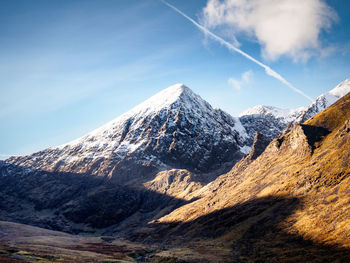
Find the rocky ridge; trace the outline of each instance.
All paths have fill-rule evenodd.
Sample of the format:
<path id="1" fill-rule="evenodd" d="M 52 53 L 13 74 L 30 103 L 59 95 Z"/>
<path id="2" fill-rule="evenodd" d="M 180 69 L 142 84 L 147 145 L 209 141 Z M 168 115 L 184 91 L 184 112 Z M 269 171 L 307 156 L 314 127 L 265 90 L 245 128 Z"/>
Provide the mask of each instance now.
<path id="1" fill-rule="evenodd" d="M 246 130 L 249 138 L 248 141 L 252 143 L 255 133 L 258 132 L 263 134 L 271 140 L 280 135 L 289 127 L 296 123 L 302 123 L 331 105 L 350 91 L 350 79 L 346 79 L 330 91 L 318 96 L 310 106 L 293 109 L 281 109 L 276 107 L 259 105 L 245 111 L 239 115 L 239 119 Z"/>

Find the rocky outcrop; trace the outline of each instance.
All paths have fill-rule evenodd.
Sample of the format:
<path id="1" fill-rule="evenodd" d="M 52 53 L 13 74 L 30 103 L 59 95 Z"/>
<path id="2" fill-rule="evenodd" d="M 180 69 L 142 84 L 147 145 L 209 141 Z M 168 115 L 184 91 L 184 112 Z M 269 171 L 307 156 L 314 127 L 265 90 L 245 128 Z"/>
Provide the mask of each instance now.
<path id="1" fill-rule="evenodd" d="M 263 134 L 257 133 L 255 135 L 253 144 L 249 153 L 237 163 L 236 164 L 231 171 L 232 174 L 237 175 L 241 174 L 248 166 L 250 164 L 261 155 L 269 144 L 271 140 L 266 137 Z"/>
<path id="2" fill-rule="evenodd" d="M 277 137 L 269 147 L 268 151 L 272 151 L 290 152 L 295 154 L 299 156 L 311 156 L 311 155 L 316 147 L 316 143 L 321 140 L 323 136 L 326 136 L 329 132 L 328 130 L 322 127 L 317 127 L 309 125 L 299 124 L 295 124 L 291 129 L 291 131 L 278 138 Z"/>
<path id="3" fill-rule="evenodd" d="M 262 134 L 258 133 L 256 133 L 252 147 L 251 151 L 250 152 L 247 156 L 250 160 L 254 160 L 258 157 L 263 153 L 267 146 L 270 142 L 270 140 Z"/>

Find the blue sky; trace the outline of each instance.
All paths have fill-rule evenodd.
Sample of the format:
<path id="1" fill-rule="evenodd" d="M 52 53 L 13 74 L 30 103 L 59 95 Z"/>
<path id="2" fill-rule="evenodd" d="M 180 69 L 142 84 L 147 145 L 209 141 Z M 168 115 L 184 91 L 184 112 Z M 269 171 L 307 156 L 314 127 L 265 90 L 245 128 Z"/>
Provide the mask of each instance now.
<path id="1" fill-rule="evenodd" d="M 0 2 L 0 124 L 0 159 L 10 155 L 27 154 L 44 148 L 62 144 L 81 136 L 118 116 L 159 91 L 175 83 L 184 83 L 214 106 L 236 115 L 248 108 L 259 104 L 290 108 L 309 105 L 308 100 L 265 73 L 262 68 L 205 35 L 186 19 L 158 0 L 101 0 L 97 1 L 59 0 L 45 1 L 8 0 Z M 303 22 L 306 26 L 295 32 L 289 28 L 284 28 L 288 35 L 308 36 L 316 33 L 317 43 L 311 39 L 312 46 L 283 46 L 277 53 L 275 37 L 264 34 L 265 30 L 257 21 L 256 14 L 263 18 L 271 0 L 264 0 L 265 5 L 255 9 L 256 13 L 244 13 L 244 19 L 249 20 L 246 24 L 230 19 L 229 15 L 239 10 L 229 5 L 229 1 L 211 0 L 211 4 L 220 4 L 228 16 L 217 17 L 216 9 L 212 9 L 207 0 L 186 1 L 182 0 L 172 0 L 171 4 L 206 26 L 213 32 L 277 71 L 296 87 L 313 98 L 331 89 L 341 81 L 350 77 L 350 38 L 349 34 L 350 20 L 350 4 L 347 0 L 312 1 L 316 6 L 329 11 L 332 17 L 325 18 L 324 27 L 314 29 L 310 21 Z M 254 5 L 254 0 L 240 0 L 249 2 Z M 272 25 L 284 26 L 283 22 Z"/>

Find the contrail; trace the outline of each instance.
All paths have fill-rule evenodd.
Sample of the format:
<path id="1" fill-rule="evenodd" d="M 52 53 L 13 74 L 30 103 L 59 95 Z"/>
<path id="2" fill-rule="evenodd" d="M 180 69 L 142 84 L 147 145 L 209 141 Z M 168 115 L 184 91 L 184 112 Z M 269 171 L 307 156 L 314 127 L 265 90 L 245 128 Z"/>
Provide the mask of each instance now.
<path id="1" fill-rule="evenodd" d="M 181 11 L 174 6 L 163 0 L 159 0 L 169 7 L 184 17 L 192 23 L 204 33 L 208 35 L 229 49 L 239 53 L 240 54 L 263 68 L 264 68 L 265 72 L 269 75 L 280 81 L 288 87 L 306 98 L 312 102 L 312 98 L 307 95 L 302 91 L 298 89 L 295 87 L 278 73 L 266 65 L 252 57 L 243 51 L 237 48 L 230 43 L 215 34 L 208 29 L 201 25 Z"/>

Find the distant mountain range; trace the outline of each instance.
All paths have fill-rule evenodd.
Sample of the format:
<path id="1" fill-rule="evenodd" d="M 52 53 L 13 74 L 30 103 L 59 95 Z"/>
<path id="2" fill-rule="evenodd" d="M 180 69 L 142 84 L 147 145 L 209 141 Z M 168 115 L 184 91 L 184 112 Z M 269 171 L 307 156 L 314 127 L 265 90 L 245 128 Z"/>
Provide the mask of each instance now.
<path id="1" fill-rule="evenodd" d="M 317 97 L 313 103 L 307 107 L 303 107 L 295 109 L 282 109 L 271 106 L 264 106 L 260 105 L 247 110 L 240 114 L 239 118 L 249 136 L 249 143 L 252 143 L 255 133 L 259 132 L 263 134 L 271 140 L 282 133 L 289 125 L 297 123 L 302 123 L 329 106 L 345 95 L 350 91 L 350 79 L 346 79 L 346 80 L 337 85 L 334 89 Z"/>
<path id="2" fill-rule="evenodd" d="M 53 147 L 27 156 L 11 157 L 5 161 L 16 165 L 54 172 L 70 172 L 110 177 L 120 183 L 137 182 L 146 182 L 153 178 L 156 173 L 160 171 L 174 169 L 186 169 L 194 173 L 210 173 L 219 174 L 231 167 L 245 155 L 249 152 L 256 132 L 261 133 L 270 140 L 281 134 L 290 124 L 301 123 L 329 106 L 350 91 L 350 78 L 341 83 L 331 91 L 321 95 L 308 107 L 291 110 L 285 110 L 270 106 L 259 106 L 246 110 L 238 117 L 234 117 L 219 109 L 215 109 L 198 95 L 182 84 L 177 84 L 160 92 L 131 110 L 96 130 L 74 141 L 57 147 Z"/>

